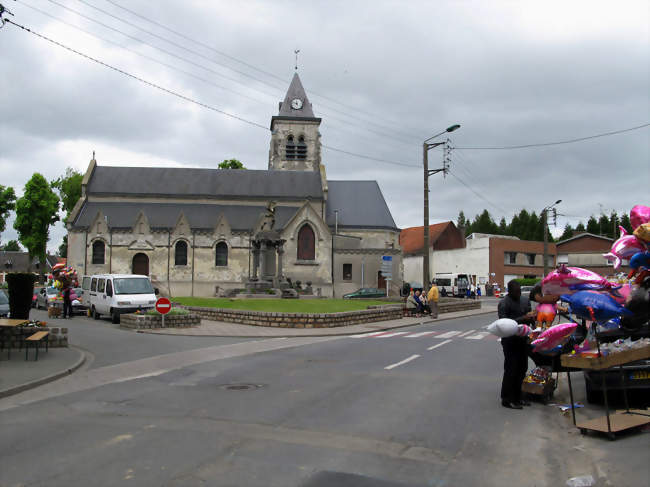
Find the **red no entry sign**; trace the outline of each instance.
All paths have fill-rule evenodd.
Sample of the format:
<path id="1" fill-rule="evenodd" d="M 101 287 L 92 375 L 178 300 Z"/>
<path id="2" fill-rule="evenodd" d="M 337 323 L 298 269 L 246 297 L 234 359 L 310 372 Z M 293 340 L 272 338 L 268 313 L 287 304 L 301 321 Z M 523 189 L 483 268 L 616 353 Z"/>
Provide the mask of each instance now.
<path id="1" fill-rule="evenodd" d="M 169 313 L 171 310 L 171 303 L 169 299 L 164 297 L 162 297 L 157 300 L 155 307 L 156 311 L 163 315 Z"/>

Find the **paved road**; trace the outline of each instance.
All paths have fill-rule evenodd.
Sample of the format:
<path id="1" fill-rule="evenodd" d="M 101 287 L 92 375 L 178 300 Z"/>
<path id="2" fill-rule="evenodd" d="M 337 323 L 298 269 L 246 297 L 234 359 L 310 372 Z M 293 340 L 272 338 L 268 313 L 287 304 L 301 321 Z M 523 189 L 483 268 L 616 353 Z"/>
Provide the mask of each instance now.
<path id="1" fill-rule="evenodd" d="M 499 343 L 479 330 L 491 319 L 484 316 L 446 321 L 390 333 L 352 337 L 293 338 L 229 342 L 181 350 L 87 370 L 38 389 L 0 400 L 0 485 L 57 485 L 272 486 L 487 486 L 520 485 L 562 486 L 570 476 L 591 475 L 602 485 L 647 485 L 647 433 L 635 434 L 614 443 L 595 437 L 582 437 L 570 425 L 569 417 L 552 406 L 535 405 L 521 412 L 500 408 L 498 397 L 502 360 Z M 565 402 L 567 394 L 561 387 L 558 400 Z"/>

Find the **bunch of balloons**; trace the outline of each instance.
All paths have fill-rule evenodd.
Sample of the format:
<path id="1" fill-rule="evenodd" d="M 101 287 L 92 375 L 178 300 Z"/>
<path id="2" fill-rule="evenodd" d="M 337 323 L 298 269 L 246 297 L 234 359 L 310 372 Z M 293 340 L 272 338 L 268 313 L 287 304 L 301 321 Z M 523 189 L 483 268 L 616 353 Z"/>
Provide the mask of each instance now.
<path id="1" fill-rule="evenodd" d="M 625 260 L 629 261 L 630 269 L 627 279 L 637 278 L 632 282 L 611 282 L 594 272 L 582 268 L 562 266 L 549 274 L 542 280 L 542 290 L 544 294 L 556 294 L 561 296 L 561 300 L 569 304 L 570 312 L 578 317 L 611 327 L 620 320 L 620 326 L 630 329 L 636 329 L 649 320 L 650 297 L 650 207 L 636 204 L 630 212 L 630 221 L 634 231 L 630 235 L 620 226 L 621 237 L 614 242 L 609 253 L 602 255 L 614 264 L 614 268 L 618 269 Z"/>
<path id="2" fill-rule="evenodd" d="M 73 268 L 62 263 L 54 265 L 52 269 L 52 274 L 48 275 L 49 285 L 58 289 L 62 289 L 66 282 L 74 286 L 78 286 L 78 281 L 77 272 Z"/>

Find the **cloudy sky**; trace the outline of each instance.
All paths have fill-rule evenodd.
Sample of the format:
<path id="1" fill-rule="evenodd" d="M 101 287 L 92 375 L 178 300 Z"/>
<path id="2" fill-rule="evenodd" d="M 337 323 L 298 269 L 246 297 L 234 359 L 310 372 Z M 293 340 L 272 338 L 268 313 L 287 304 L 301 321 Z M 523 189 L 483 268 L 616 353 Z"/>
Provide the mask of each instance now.
<path id="1" fill-rule="evenodd" d="M 248 124 L 164 93 L 7 24 L 0 31 L 0 184 L 14 187 L 19 195 L 35 170 L 53 180 L 70 167 L 84 172 L 94 149 L 99 164 L 214 167 L 224 159 L 238 158 L 250 169 L 267 169 L 270 134 L 268 128 L 294 72 L 294 50 L 299 48 L 299 73 L 321 124 L 323 145 L 395 163 L 379 162 L 325 149 L 322 155 L 329 179 L 377 179 L 399 227 L 422 225 L 422 141 L 457 122 L 463 126 L 452 134 L 451 174 L 431 176 L 431 222 L 455 219 L 461 209 L 470 217 L 487 208 L 496 220 L 525 208 L 537 211 L 560 198 L 558 228 L 606 210 L 628 211 L 636 203 L 650 204 L 650 127 L 576 143 L 509 150 L 471 149 L 555 142 L 636 127 L 650 122 L 649 4 L 647 0 L 612 2 L 596 1 L 400 1 L 252 1 L 0 0 L 16 16 L 7 18 L 119 69 L 266 128 Z M 65 231 L 60 224 L 51 230 L 50 250 L 56 249 Z M 436 148 L 429 153 L 430 168 L 442 165 L 442 151 Z M 16 238 L 12 217 L 1 241 Z"/>

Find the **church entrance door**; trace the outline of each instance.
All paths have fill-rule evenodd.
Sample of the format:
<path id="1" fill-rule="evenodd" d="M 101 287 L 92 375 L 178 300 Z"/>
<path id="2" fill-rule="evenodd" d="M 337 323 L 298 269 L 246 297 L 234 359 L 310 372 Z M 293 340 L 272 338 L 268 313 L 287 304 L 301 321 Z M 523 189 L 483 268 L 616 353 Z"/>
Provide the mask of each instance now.
<path id="1" fill-rule="evenodd" d="M 381 271 L 378 271 L 377 279 L 378 285 L 377 284 L 378 289 L 386 289 L 386 281 L 385 277 L 381 274 Z"/>
<path id="2" fill-rule="evenodd" d="M 149 276 L 149 259 L 147 255 L 143 253 L 138 253 L 134 255 L 132 263 L 132 274 L 142 275 Z"/>

